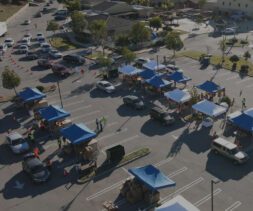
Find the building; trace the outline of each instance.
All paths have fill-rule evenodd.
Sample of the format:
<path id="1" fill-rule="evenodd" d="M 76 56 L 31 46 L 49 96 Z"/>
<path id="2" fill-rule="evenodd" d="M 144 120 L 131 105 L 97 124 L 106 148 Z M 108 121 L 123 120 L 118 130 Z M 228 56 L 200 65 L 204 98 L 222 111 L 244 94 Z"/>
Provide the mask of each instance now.
<path id="1" fill-rule="evenodd" d="M 104 1 L 92 7 L 92 9 L 95 13 L 96 12 L 102 13 L 100 12 L 106 13 L 112 15 L 121 15 L 128 14 L 134 12 L 135 12 L 132 6 L 126 3 L 127 2 L 115 1 Z"/>
<path id="2" fill-rule="evenodd" d="M 98 4 L 99 4 L 105 1 L 106 0 L 80 0 L 81 7 L 84 8 L 91 8 Z"/>
<path id="3" fill-rule="evenodd" d="M 217 2 L 217 6 L 220 11 L 223 11 L 227 13 L 235 12 L 240 12 L 244 13 L 244 14 L 249 16 L 253 16 L 253 1 L 251 0 L 218 0 Z"/>

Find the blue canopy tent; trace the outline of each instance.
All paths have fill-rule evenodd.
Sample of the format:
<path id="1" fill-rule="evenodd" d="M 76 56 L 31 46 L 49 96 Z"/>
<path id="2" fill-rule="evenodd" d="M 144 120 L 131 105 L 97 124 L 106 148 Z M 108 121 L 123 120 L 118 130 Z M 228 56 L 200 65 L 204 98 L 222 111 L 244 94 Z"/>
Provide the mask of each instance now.
<path id="1" fill-rule="evenodd" d="M 125 75 L 132 76 L 132 75 L 136 75 L 142 71 L 143 70 L 138 69 L 135 67 L 131 65 L 124 65 L 126 66 L 119 67 L 118 70 L 119 72 Z"/>
<path id="2" fill-rule="evenodd" d="M 245 131 L 253 133 L 253 108 L 251 108 L 243 112 L 236 112 L 230 115 L 228 118 L 231 123 L 241 129 Z"/>
<path id="3" fill-rule="evenodd" d="M 190 100 L 191 98 L 191 94 L 187 91 L 178 89 L 174 89 L 176 90 L 170 91 L 165 93 L 164 96 L 168 99 L 173 101 L 177 103 L 184 103 Z"/>
<path id="4" fill-rule="evenodd" d="M 162 79 L 160 76 L 156 75 L 151 78 L 146 80 L 146 84 L 147 83 L 152 86 L 156 88 L 162 88 L 167 86 L 171 84 L 172 84 L 172 82 Z"/>
<path id="5" fill-rule="evenodd" d="M 67 112 L 58 106 L 54 105 L 50 105 L 50 106 L 43 108 L 39 109 L 38 112 L 40 116 L 48 122 L 51 122 L 61 120 L 71 115 Z"/>
<path id="6" fill-rule="evenodd" d="M 128 171 L 135 176 L 135 178 L 152 190 L 156 190 L 168 187 L 173 187 L 177 184 L 175 182 L 171 180 L 166 176 L 158 169 L 156 168 L 152 165 L 147 165 L 143 167 L 134 168 L 130 168 Z"/>
<path id="7" fill-rule="evenodd" d="M 168 79 L 173 81 L 177 83 L 185 83 L 191 80 L 192 79 L 186 76 L 182 74 L 184 73 L 178 72 L 177 71 L 175 72 L 167 75 L 167 77 Z"/>
<path id="8" fill-rule="evenodd" d="M 220 115 L 225 113 L 227 109 L 228 108 L 222 107 L 224 106 L 216 105 L 216 104 L 212 102 L 207 100 L 203 100 L 193 105 L 192 108 L 196 111 L 204 114 L 210 117 L 215 117 L 220 116 Z"/>
<path id="9" fill-rule="evenodd" d="M 166 66 L 162 64 L 156 63 L 158 62 L 154 60 L 150 60 L 150 61 L 144 64 L 143 63 L 143 68 L 148 69 L 154 71 L 156 71 L 166 68 Z"/>
<path id="10" fill-rule="evenodd" d="M 139 73 L 139 76 L 145 80 L 149 79 L 155 76 L 156 75 L 155 71 L 147 69 L 145 70 L 143 70 L 143 71 Z"/>
<path id="11" fill-rule="evenodd" d="M 26 88 L 26 89 L 18 93 L 18 95 L 21 99 L 22 101 L 26 103 L 28 102 L 37 101 L 35 100 L 40 100 L 46 97 L 46 95 L 38 90 L 37 88 Z"/>
<path id="12" fill-rule="evenodd" d="M 96 137 L 96 133 L 95 133 L 84 125 L 85 124 L 79 123 L 81 124 L 73 124 L 67 127 L 61 129 L 60 132 L 62 136 L 66 138 L 73 144 L 79 144 L 87 142 Z"/>
<path id="13" fill-rule="evenodd" d="M 200 211 L 200 210 L 188 201 L 183 197 L 180 195 L 178 195 L 162 205 L 155 209 L 155 211 Z"/>
<path id="14" fill-rule="evenodd" d="M 222 87 L 211 81 L 205 81 L 205 82 L 201 84 L 196 86 L 197 88 L 202 90 L 208 93 L 213 94 L 214 94 L 220 91 L 224 90 L 224 87 Z"/>

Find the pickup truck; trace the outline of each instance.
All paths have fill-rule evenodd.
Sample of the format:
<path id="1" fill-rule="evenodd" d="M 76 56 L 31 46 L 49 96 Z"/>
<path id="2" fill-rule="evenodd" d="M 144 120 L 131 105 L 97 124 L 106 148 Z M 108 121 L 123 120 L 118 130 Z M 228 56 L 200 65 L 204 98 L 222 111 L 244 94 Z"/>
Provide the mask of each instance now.
<path id="1" fill-rule="evenodd" d="M 5 35 L 7 32 L 7 26 L 6 22 L 0 22 L 0 37 Z"/>

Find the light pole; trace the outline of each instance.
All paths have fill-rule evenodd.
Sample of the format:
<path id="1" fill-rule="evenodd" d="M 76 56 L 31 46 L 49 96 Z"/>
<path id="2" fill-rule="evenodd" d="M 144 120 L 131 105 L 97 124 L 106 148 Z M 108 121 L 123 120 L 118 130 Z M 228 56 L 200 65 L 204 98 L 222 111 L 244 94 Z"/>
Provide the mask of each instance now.
<path id="1" fill-rule="evenodd" d="M 221 181 L 219 179 L 215 178 L 211 180 L 211 211 L 215 210 L 214 209 L 213 196 L 213 185 L 216 184 L 217 184 Z"/>
<path id="2" fill-rule="evenodd" d="M 61 92 L 59 84 L 59 81 L 57 81 L 58 90 L 61 104 L 61 108 L 63 108 L 63 104 L 62 99 Z"/>

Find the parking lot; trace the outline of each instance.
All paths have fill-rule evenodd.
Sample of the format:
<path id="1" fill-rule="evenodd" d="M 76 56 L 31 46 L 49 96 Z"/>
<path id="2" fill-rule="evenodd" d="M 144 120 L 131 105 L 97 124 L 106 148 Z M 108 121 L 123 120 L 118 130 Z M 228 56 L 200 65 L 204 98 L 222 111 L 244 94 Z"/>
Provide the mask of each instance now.
<path id="1" fill-rule="evenodd" d="M 101 210 L 103 202 L 107 200 L 114 201 L 123 210 L 132 210 L 145 209 L 142 204 L 129 205 L 119 194 L 120 187 L 127 178 L 131 176 L 127 170 L 132 167 L 141 166 L 148 164 L 153 164 L 177 183 L 175 188 L 161 190 L 161 200 L 166 201 L 179 194 L 183 196 L 201 210 L 210 210 L 211 204 L 211 180 L 215 177 L 221 181 L 214 186 L 214 209 L 227 211 L 238 210 L 250 211 L 252 190 L 250 188 L 253 180 L 252 167 L 252 156 L 247 164 L 240 166 L 236 166 L 226 158 L 213 154 L 210 150 L 211 136 L 214 131 L 204 128 L 197 129 L 178 118 L 173 126 L 166 127 L 149 118 L 149 109 L 154 103 L 164 106 L 162 96 L 151 96 L 141 90 L 136 90 L 118 80 L 112 81 L 116 88 L 116 93 L 107 94 L 95 88 L 95 82 L 101 79 L 97 77 L 99 70 L 91 70 L 87 67 L 93 62 L 87 59 L 86 64 L 77 68 L 76 73 L 64 80 L 60 80 L 60 84 L 63 106 L 65 110 L 71 113 L 71 118 L 74 123 L 84 122 L 91 129 L 96 130 L 96 118 L 106 117 L 107 121 L 105 128 L 97 137 L 100 149 L 100 154 L 98 160 L 98 167 L 105 161 L 105 150 L 117 144 L 123 144 L 127 153 L 142 147 L 148 147 L 152 151 L 149 155 L 128 164 L 111 172 L 107 172 L 88 183 L 80 185 L 76 183 L 72 158 L 65 159 L 61 157 L 56 140 L 52 140 L 47 134 L 37 140 L 44 151 L 41 155 L 42 161 L 49 156 L 54 159 L 52 177 L 46 184 L 34 185 L 22 171 L 21 162 L 22 156 L 14 156 L 4 143 L 4 137 L 7 130 L 11 128 L 24 133 L 31 123 L 31 117 L 16 110 L 11 103 L 1 104 L 0 135 L 1 140 L 0 151 L 0 187 L 1 193 L 0 200 L 1 210 L 28 210 L 32 208 L 38 210 Z M 251 95 L 253 84 L 253 79 L 248 77 L 242 78 L 236 73 L 225 70 L 214 70 L 211 66 L 201 71 L 198 62 L 185 58 L 176 58 L 176 64 L 193 80 L 189 82 L 189 88 L 211 78 L 216 82 L 226 88 L 226 92 L 231 98 L 235 98 L 235 104 L 231 110 L 235 111 L 241 107 L 241 98 L 247 97 L 246 107 L 253 106 L 253 99 Z M 5 55 L 5 59 L 0 65 L 1 70 L 7 64 L 20 75 L 22 81 L 18 90 L 29 86 L 33 87 L 39 84 L 49 85 L 57 82 L 60 78 L 53 76 L 51 70 L 36 70 L 36 61 L 29 62 L 19 61 L 20 55 L 11 54 L 11 49 Z M 123 105 L 122 97 L 130 94 L 134 94 L 141 97 L 148 107 L 142 111 L 137 111 Z M 10 33 L 15 40 L 21 39 L 22 34 L 17 34 L 18 30 L 24 32 L 17 20 L 11 24 Z M 46 95 L 50 105 L 61 105 L 58 90 Z M 44 31 L 48 17 L 42 17 L 41 22 L 34 19 L 38 24 L 38 30 L 30 29 L 34 36 L 39 30 Z M 159 58 L 172 53 L 162 48 L 158 54 Z M 150 58 L 155 56 L 148 53 L 137 55 Z M 215 129 L 218 134 L 222 134 L 222 129 L 218 125 Z M 64 168 L 68 171 L 70 175 L 64 176 Z M 12 93 L 2 89 L 1 94 Z M 30 10 L 26 12 L 31 15 L 35 12 Z M 11 119 L 12 114 L 16 116 L 16 120 Z M 80 74 L 80 69 L 84 69 L 84 74 Z M 251 156 L 251 149 L 248 150 Z"/>

